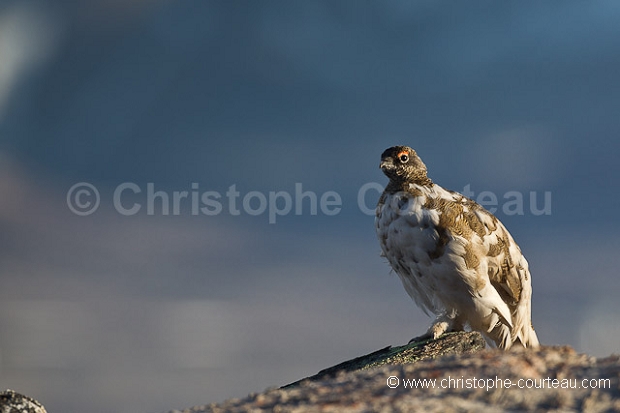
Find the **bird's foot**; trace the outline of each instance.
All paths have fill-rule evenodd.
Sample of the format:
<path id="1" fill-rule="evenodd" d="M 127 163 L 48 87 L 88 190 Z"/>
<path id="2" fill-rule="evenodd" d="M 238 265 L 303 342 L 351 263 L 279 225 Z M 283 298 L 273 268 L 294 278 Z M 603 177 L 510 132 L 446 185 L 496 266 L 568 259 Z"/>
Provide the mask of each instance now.
<path id="1" fill-rule="evenodd" d="M 449 332 L 456 331 L 453 320 L 440 318 L 441 319 L 436 320 L 426 333 L 420 336 L 412 338 L 409 343 L 426 341 L 431 340 L 436 340 L 444 334 Z"/>

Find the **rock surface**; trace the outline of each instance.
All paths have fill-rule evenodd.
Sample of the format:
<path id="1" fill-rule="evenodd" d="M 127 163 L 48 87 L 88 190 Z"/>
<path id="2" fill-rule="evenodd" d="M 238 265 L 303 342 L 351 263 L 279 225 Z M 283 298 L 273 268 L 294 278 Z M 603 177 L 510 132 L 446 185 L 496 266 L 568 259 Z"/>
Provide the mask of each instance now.
<path id="1" fill-rule="evenodd" d="M 358 357 L 329 368 L 322 370 L 317 374 L 282 387 L 290 388 L 308 380 L 312 381 L 323 380 L 334 377 L 339 373 L 360 370 L 365 370 L 386 365 L 395 365 L 415 363 L 427 359 L 432 359 L 451 354 L 464 354 L 477 352 L 483 350 L 487 344 L 479 332 L 459 332 L 446 334 L 435 340 L 426 340 L 415 342 L 411 342 L 407 345 L 395 347 L 390 346 L 367 355 Z"/>
<path id="2" fill-rule="evenodd" d="M 222 403 L 199 406 L 181 411 L 176 410 L 170 413 L 235 412 L 436 412 L 559 411 L 584 411 L 589 412 L 620 411 L 620 358 L 616 355 L 601 359 L 576 353 L 571 347 L 542 347 L 536 350 L 513 349 L 507 352 L 491 349 L 441 357 L 412 363 L 401 364 L 394 358 L 382 366 L 352 371 L 335 366 L 307 379 L 279 389 L 271 389 L 259 394 L 252 394 L 242 399 L 231 399 Z M 379 355 L 389 349 L 384 349 L 367 356 Z M 410 350 L 407 345 L 396 349 Z"/>
<path id="3" fill-rule="evenodd" d="M 17 393 L 11 389 L 0 393 L 0 413 L 46 413 L 45 408 L 37 401 L 27 396 Z"/>

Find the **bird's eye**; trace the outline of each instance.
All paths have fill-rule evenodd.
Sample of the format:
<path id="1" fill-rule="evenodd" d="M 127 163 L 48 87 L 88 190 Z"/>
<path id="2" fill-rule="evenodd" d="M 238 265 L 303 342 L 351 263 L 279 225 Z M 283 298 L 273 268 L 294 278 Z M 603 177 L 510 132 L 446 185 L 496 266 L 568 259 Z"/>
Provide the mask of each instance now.
<path id="1" fill-rule="evenodd" d="M 409 158 L 408 154 L 404 153 L 402 153 L 398 155 L 399 160 L 403 163 L 406 163 L 409 159 Z"/>

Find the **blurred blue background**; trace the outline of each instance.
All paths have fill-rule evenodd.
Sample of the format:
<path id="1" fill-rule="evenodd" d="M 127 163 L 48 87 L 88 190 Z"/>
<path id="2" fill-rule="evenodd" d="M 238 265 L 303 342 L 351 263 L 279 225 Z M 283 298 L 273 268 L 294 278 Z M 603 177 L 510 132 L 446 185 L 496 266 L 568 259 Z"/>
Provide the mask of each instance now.
<path id="1" fill-rule="evenodd" d="M 567 344 L 600 357 L 617 351 L 620 340 L 619 215 L 620 3 L 612 0 L 547 2 L 343 1 L 200 1 L 170 2 L 112 0 L 39 2 L 19 0 L 0 3 L 0 389 L 11 388 L 39 399 L 50 412 L 158 412 L 237 397 L 294 381 L 338 362 L 390 345 L 402 344 L 425 330 L 431 321 L 410 300 L 380 255 L 371 216 L 364 211 L 378 200 L 376 186 L 387 181 L 378 168 L 380 152 L 396 143 L 413 146 L 428 166 L 430 177 L 446 188 L 497 197 L 497 216 L 506 224 L 528 258 L 533 276 L 533 322 L 543 344 Z M 312 213 L 309 194 L 298 207 L 270 224 L 268 212 L 251 215 L 270 192 L 285 191 L 294 199 L 297 185 L 320 196 L 332 190 L 341 200 L 336 214 Z M 67 191 L 78 182 L 89 182 L 100 191 L 100 207 L 88 216 L 75 215 L 67 205 Z M 173 192 L 210 193 L 222 205 L 222 212 L 194 215 L 190 198 L 173 214 Z M 129 181 L 143 192 L 123 191 L 122 206 L 143 205 L 136 214 L 122 215 L 113 201 L 116 188 Z M 162 195 L 147 213 L 147 184 L 170 196 L 169 215 L 164 215 Z M 505 205 L 517 191 L 524 198 L 522 215 Z M 239 193 L 234 216 L 226 193 L 232 185 Z M 545 193 L 551 197 L 545 214 L 534 213 L 543 207 Z M 357 195 L 370 184 L 360 206 Z"/>

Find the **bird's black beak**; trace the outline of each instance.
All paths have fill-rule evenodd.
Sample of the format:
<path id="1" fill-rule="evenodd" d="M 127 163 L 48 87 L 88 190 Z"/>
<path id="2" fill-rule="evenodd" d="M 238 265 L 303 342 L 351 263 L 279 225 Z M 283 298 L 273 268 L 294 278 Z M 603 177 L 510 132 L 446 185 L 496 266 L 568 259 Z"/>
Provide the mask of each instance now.
<path id="1" fill-rule="evenodd" d="M 393 161 L 392 158 L 388 158 L 390 157 L 382 159 L 382 160 L 380 164 L 380 169 L 385 170 L 393 169 L 394 167 Z"/>

